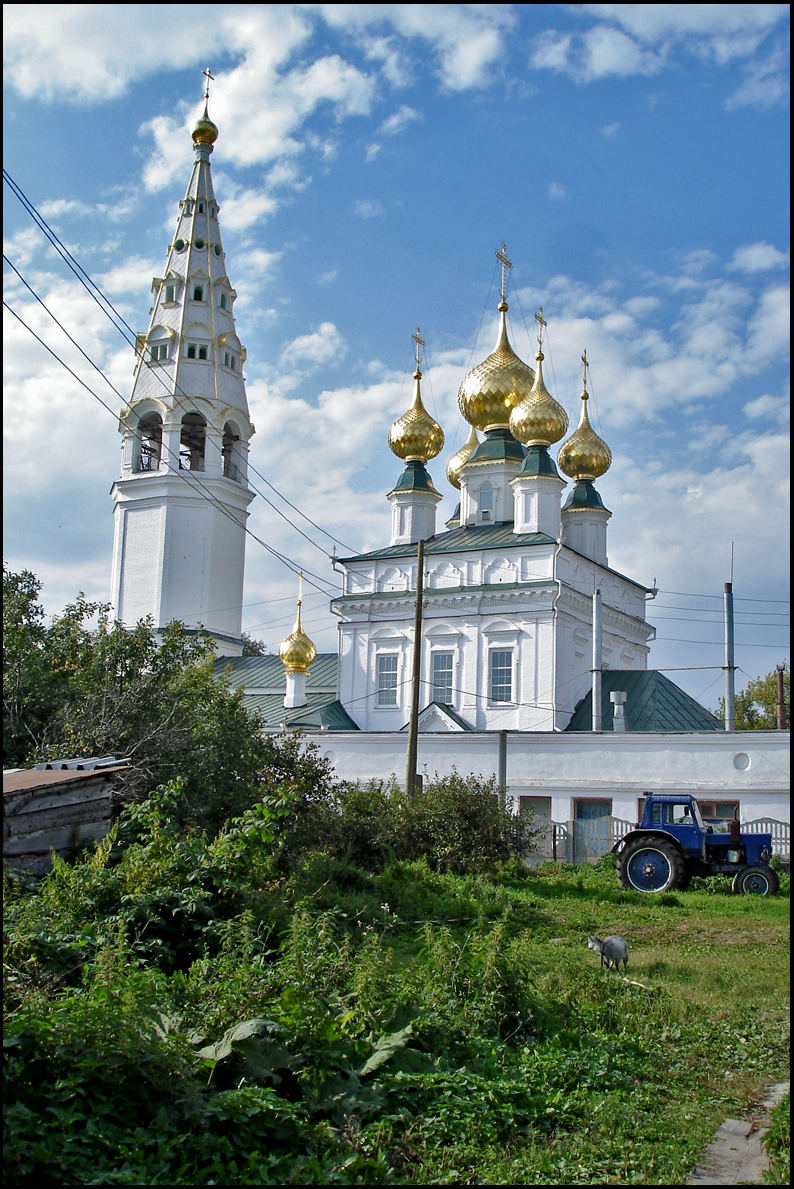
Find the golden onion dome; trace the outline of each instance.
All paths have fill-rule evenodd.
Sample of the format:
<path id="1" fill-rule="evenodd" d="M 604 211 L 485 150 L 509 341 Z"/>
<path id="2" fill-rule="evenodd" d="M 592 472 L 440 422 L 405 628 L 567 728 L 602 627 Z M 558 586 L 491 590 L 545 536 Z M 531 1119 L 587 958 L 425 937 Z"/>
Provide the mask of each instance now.
<path id="1" fill-rule="evenodd" d="M 218 128 L 208 115 L 207 104 L 203 113 L 192 133 L 192 138 L 195 145 L 203 144 L 212 146 L 217 139 L 219 132 Z"/>
<path id="2" fill-rule="evenodd" d="M 317 651 L 315 645 L 302 629 L 301 620 L 301 600 L 299 597 L 297 605 L 297 615 L 295 627 L 291 634 L 279 645 L 279 655 L 286 672 L 307 672 L 316 656 Z"/>
<path id="3" fill-rule="evenodd" d="M 525 445 L 550 445 L 560 440 L 568 429 L 569 420 L 566 411 L 551 395 L 545 385 L 542 372 L 543 353 L 539 349 L 536 359 L 538 365 L 533 388 L 526 398 L 510 414 L 510 429 L 514 436 Z"/>
<path id="4" fill-rule="evenodd" d="M 593 480 L 606 473 L 612 463 L 612 456 L 609 446 L 595 433 L 590 424 L 587 409 L 588 393 L 585 388 L 582 393 L 582 408 L 579 426 L 559 450 L 557 460 L 560 469 L 571 478 L 578 480 L 586 479 Z"/>
<path id="5" fill-rule="evenodd" d="M 461 489 L 460 472 L 479 443 L 476 430 L 472 425 L 466 442 L 452 457 L 447 464 L 446 473 L 447 479 L 454 488 Z"/>
<path id="6" fill-rule="evenodd" d="M 511 410 L 530 394 L 535 378 L 534 370 L 516 355 L 509 341 L 505 316 L 508 309 L 507 303 L 502 299 L 498 307 L 501 317 L 498 340 L 492 353 L 481 363 L 466 375 L 460 387 L 458 397 L 461 413 L 472 426 L 483 431 L 491 429 L 508 427 Z"/>
<path id="7" fill-rule="evenodd" d="M 393 425 L 389 433 L 389 446 L 397 456 L 406 461 L 418 461 L 425 462 L 439 454 L 444 444 L 444 435 L 440 426 L 429 414 L 424 407 L 421 399 L 420 382 L 422 375 L 418 368 L 414 374 L 415 384 L 414 398 L 410 407 Z"/>

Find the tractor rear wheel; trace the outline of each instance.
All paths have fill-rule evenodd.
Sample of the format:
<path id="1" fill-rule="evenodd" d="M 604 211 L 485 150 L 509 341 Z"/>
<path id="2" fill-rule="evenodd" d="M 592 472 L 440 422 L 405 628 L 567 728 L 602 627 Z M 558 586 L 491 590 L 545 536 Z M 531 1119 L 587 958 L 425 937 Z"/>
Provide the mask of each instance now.
<path id="1" fill-rule="evenodd" d="M 751 894 L 763 896 L 774 895 L 779 891 L 779 879 L 776 872 L 768 867 L 749 866 L 739 871 L 733 880 L 732 891 L 739 894 Z"/>
<path id="2" fill-rule="evenodd" d="M 686 890 L 690 885 L 693 874 L 691 866 L 686 865 L 680 880 L 677 886 L 677 890 Z"/>
<path id="3" fill-rule="evenodd" d="M 676 846 L 664 840 L 638 838 L 625 846 L 618 859 L 617 870 L 618 880 L 622 887 L 646 893 L 655 893 L 675 890 L 680 887 L 686 873 L 685 862 Z"/>

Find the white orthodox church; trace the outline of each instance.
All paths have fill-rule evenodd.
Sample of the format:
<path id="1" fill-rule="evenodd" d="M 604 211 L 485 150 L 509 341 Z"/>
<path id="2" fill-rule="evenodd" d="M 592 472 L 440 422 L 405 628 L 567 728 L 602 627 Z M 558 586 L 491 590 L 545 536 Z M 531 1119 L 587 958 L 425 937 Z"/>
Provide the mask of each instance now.
<path id="1" fill-rule="evenodd" d="M 494 772 L 512 796 L 532 805 L 539 817 L 560 822 L 609 816 L 636 821 L 638 797 L 653 788 L 697 792 L 705 817 L 788 820 L 788 734 L 777 732 L 727 733 L 720 722 L 663 674 L 647 668 L 654 630 L 645 613 L 655 591 L 609 567 L 607 544 L 609 513 L 594 484 L 611 466 L 611 452 L 589 423 L 586 356 L 578 426 L 570 435 L 568 415 L 543 382 L 543 311 L 534 368 L 519 358 L 510 343 L 506 323 L 505 270 L 511 266 L 502 247 L 501 320 L 497 343 L 486 359 L 462 378 L 458 405 L 472 432 L 447 467 L 447 480 L 460 491 L 460 506 L 441 532 L 435 518 L 440 496 L 426 465 L 443 450 L 444 432 L 422 405 L 419 332 L 413 404 L 389 432 L 389 445 L 406 466 L 390 491 L 391 539 L 382 549 L 333 561 L 343 587 L 330 606 L 339 619 L 339 653 L 318 655 L 299 619 L 276 656 L 243 657 L 241 626 L 246 519 L 253 494 L 247 480 L 247 446 L 252 436 L 242 368 L 246 355 L 234 329 L 234 290 L 227 274 L 209 161 L 218 132 L 206 108 L 193 133 L 195 161 L 161 277 L 154 278 L 150 328 L 140 337 L 133 392 L 120 420 L 123 442 L 121 473 L 112 489 L 116 516 L 111 595 L 118 619 L 130 625 L 149 615 L 159 630 L 175 619 L 215 638 L 219 668 L 261 714 L 267 730 L 300 729 L 316 736 L 342 779 L 384 779 L 405 769 L 406 726 L 411 700 L 418 543 L 424 543 L 419 766 L 430 772 Z M 562 441 L 555 464 L 549 449 Z"/>

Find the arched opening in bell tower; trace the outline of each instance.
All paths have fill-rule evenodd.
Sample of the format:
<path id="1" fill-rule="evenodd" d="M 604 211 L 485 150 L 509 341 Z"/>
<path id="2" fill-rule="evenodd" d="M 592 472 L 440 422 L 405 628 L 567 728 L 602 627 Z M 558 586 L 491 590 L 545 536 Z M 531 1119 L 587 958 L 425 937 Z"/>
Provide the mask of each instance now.
<path id="1" fill-rule="evenodd" d="M 158 471 L 161 461 L 163 436 L 162 419 L 158 413 L 152 412 L 147 414 L 139 421 L 135 471 L 140 472 Z"/>
<path id="2" fill-rule="evenodd" d="M 240 445 L 240 430 L 234 422 L 228 421 L 225 423 L 222 443 L 223 465 L 223 476 L 237 482 L 242 482 L 243 478 L 242 455 Z"/>
<path id="3" fill-rule="evenodd" d="M 191 412 L 182 417 L 180 441 L 180 469 L 194 471 L 205 471 L 206 421 L 200 414 Z"/>

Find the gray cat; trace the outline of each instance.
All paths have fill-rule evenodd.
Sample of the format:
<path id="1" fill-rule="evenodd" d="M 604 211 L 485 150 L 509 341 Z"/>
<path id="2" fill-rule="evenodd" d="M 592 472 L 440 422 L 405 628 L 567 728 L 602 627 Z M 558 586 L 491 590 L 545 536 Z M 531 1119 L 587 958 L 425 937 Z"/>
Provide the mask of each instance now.
<path id="1" fill-rule="evenodd" d="M 621 936 L 613 935 L 602 940 L 595 936 L 589 936 L 587 945 L 588 949 L 598 952 L 601 958 L 601 967 L 606 963 L 608 968 L 613 967 L 618 971 L 620 962 L 624 962 L 624 972 L 627 965 L 629 956 L 627 943 Z"/>

